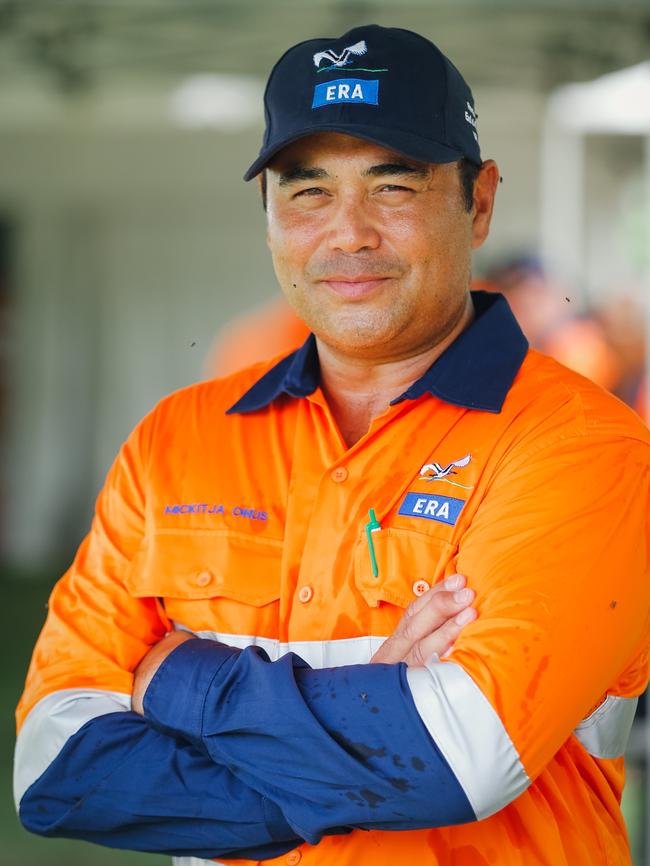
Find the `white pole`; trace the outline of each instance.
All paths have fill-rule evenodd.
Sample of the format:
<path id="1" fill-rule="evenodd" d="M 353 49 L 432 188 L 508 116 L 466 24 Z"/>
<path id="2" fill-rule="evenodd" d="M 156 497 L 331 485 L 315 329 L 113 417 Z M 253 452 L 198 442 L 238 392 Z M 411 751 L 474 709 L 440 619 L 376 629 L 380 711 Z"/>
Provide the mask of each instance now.
<path id="1" fill-rule="evenodd" d="M 585 232 L 584 213 L 585 199 L 584 176 L 584 142 L 582 132 L 563 128 L 561 117 L 551 101 L 543 132 L 540 199 L 541 203 L 540 245 L 541 255 L 545 268 L 570 286 L 580 308 L 585 303 Z"/>

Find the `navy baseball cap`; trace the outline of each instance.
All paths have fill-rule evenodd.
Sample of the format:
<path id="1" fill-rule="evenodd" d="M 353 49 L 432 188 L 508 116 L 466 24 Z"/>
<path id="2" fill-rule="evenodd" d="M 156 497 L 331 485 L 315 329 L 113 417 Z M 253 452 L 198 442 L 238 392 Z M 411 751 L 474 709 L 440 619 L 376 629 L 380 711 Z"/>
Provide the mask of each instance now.
<path id="1" fill-rule="evenodd" d="M 319 38 L 302 42 L 289 49 L 278 61 L 270 74 L 264 96 L 266 127 L 261 152 L 243 177 L 248 181 L 261 172 L 280 150 L 298 139 L 320 132 L 340 132 L 373 142 L 422 162 L 447 163 L 465 157 L 480 166 L 481 162 L 473 97 L 470 89 L 452 62 L 428 39 L 405 29 L 368 25 L 352 29 L 339 38 Z"/>

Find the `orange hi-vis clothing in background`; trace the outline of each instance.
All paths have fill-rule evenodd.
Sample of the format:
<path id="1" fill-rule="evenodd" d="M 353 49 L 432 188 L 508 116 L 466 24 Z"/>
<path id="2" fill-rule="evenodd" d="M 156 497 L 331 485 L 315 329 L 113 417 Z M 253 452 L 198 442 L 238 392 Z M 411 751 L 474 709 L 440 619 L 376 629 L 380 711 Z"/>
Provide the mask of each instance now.
<path id="1" fill-rule="evenodd" d="M 187 865 L 190 857 L 245 858 L 279 864 L 381 866 L 403 862 L 441 866 L 610 866 L 631 863 L 620 804 L 624 778 L 623 754 L 638 696 L 647 687 L 650 616 L 649 545 L 650 434 L 633 412 L 587 380 L 528 348 L 503 298 L 475 294 L 476 319 L 417 382 L 388 408 L 353 447 L 346 448 L 321 390 L 314 337 L 288 358 L 185 389 L 164 400 L 131 434 L 108 477 L 93 525 L 71 568 L 54 590 L 20 705 L 15 787 L 24 826 L 47 835 L 70 835 L 123 847 L 168 851 Z M 464 629 L 451 651 L 421 667 L 367 664 L 415 596 L 457 571 L 475 591 L 479 618 Z M 173 627 L 196 634 L 167 657 L 146 692 L 144 719 L 129 711 L 133 670 L 149 648 Z M 380 526 L 367 533 L 371 508 Z"/>

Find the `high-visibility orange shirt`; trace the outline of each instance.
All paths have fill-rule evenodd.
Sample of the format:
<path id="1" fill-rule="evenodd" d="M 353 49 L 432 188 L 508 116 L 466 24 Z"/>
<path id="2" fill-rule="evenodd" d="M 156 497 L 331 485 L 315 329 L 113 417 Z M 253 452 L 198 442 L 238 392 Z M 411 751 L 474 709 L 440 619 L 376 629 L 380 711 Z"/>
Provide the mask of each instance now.
<path id="1" fill-rule="evenodd" d="M 418 593 L 455 572 L 463 573 L 475 592 L 479 618 L 464 629 L 450 653 L 403 672 L 406 694 L 394 697 L 400 707 L 411 699 L 440 763 L 440 790 L 472 806 L 465 824 L 436 826 L 436 787 L 431 796 L 431 825 L 422 829 L 352 831 L 301 844 L 266 863 L 380 866 L 404 862 L 442 866 L 610 866 L 631 863 L 620 803 L 624 779 L 623 754 L 638 696 L 647 687 L 650 634 L 650 433 L 632 412 L 597 386 L 527 347 L 503 299 L 477 294 L 477 319 L 409 390 L 377 418 L 357 444 L 346 448 L 318 382 L 318 361 L 313 337 L 296 355 L 180 391 L 166 399 L 139 425 L 121 451 L 100 496 L 93 528 L 70 570 L 55 588 L 18 710 L 19 735 L 16 788 L 25 815 L 53 794 L 56 762 L 82 760 L 83 736 L 102 714 L 128 711 L 133 669 L 170 627 L 187 629 L 204 639 L 265 650 L 272 663 L 292 650 L 314 669 L 347 667 L 355 683 L 368 671 L 367 662 Z M 272 690 L 241 692 L 238 727 L 228 714 L 238 701 L 237 677 L 202 685 L 208 665 L 189 641 L 163 663 L 147 714 L 150 725 L 222 757 L 236 776 L 278 804 L 290 825 L 314 823 L 328 805 L 309 811 L 320 779 L 311 779 L 310 749 L 329 754 L 335 700 L 320 705 L 304 684 L 278 731 Z M 367 713 L 368 743 L 384 735 L 391 744 L 395 776 L 416 785 L 419 758 L 407 757 L 410 745 L 381 728 L 384 704 Z M 382 778 L 384 757 L 337 740 L 342 762 L 353 755 L 360 769 Z M 241 653 L 232 664 L 248 664 L 260 683 L 273 683 L 273 664 Z M 371 534 L 377 568 L 373 569 L 366 528 L 372 508 L 381 528 Z M 313 715 L 330 738 L 309 741 Z M 287 760 L 292 736 L 304 770 Z M 247 740 L 249 760 L 238 752 L 234 730 Z"/>

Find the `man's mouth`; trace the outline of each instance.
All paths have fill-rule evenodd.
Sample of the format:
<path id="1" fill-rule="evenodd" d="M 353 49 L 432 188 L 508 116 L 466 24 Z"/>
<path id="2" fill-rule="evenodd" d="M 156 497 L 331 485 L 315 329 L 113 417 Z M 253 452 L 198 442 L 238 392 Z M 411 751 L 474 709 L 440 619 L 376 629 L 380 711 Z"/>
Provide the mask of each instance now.
<path id="1" fill-rule="evenodd" d="M 327 286 L 334 292 L 342 297 L 350 300 L 363 299 L 385 285 L 392 277 L 383 275 L 365 274 L 360 274 L 355 276 L 343 275 L 333 275 L 319 281 Z"/>

